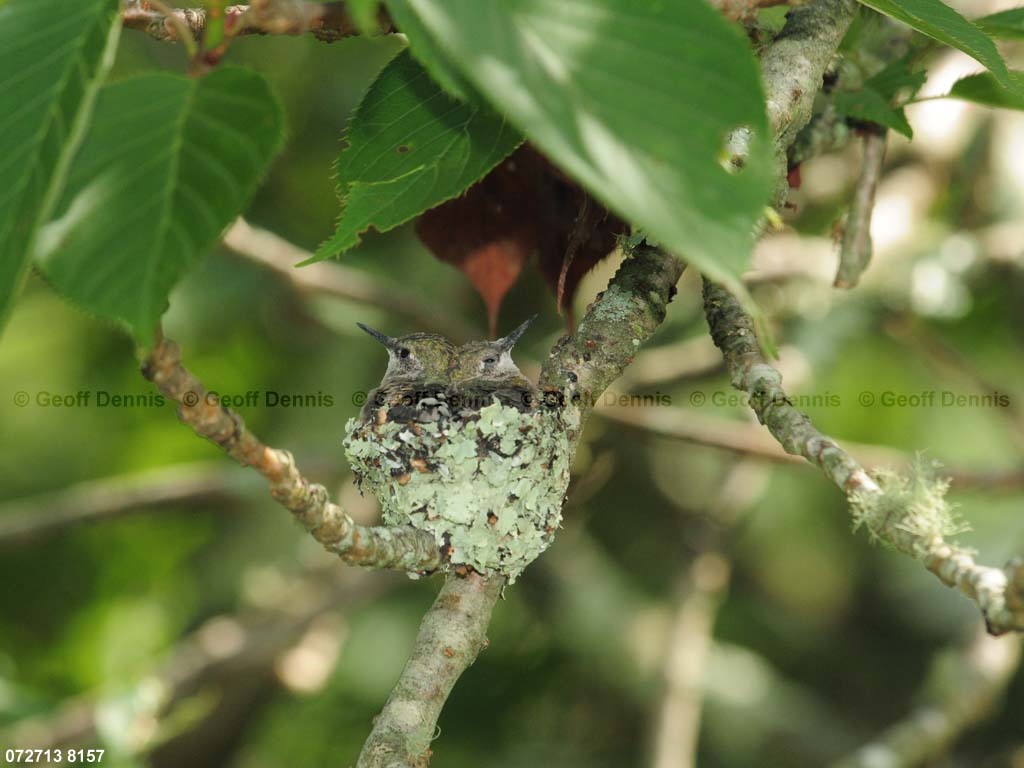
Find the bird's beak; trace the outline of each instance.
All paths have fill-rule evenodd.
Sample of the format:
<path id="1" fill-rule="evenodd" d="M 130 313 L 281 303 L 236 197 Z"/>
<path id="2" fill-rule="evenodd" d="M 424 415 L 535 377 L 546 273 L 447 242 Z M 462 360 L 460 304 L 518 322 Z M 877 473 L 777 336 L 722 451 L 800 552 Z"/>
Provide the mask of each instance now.
<path id="1" fill-rule="evenodd" d="M 515 344 L 525 332 L 538 315 L 534 315 L 528 319 L 509 334 L 495 342 L 505 351 L 510 351 Z"/>
<path id="2" fill-rule="evenodd" d="M 364 324 L 356 322 L 356 325 L 362 330 L 373 337 L 390 350 L 394 347 L 396 340 Z"/>

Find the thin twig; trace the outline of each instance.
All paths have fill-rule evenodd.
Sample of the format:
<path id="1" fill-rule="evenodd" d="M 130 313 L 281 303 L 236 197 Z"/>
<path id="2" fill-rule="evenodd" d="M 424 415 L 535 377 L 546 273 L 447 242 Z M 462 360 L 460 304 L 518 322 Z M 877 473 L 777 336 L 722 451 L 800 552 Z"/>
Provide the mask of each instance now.
<path id="1" fill-rule="evenodd" d="M 762 358 L 752 320 L 728 291 L 705 281 L 705 311 L 714 341 L 722 352 L 734 386 L 747 394 L 757 416 L 788 453 L 805 457 L 847 494 L 881 495 L 882 489 L 846 451 L 815 429 L 809 419 L 792 405 L 781 385 L 781 375 Z M 818 0 L 790 12 L 783 30 L 762 58 L 768 113 L 775 136 L 782 172 L 786 151 L 810 117 L 813 101 L 828 63 L 852 19 L 856 4 L 850 0 Z M 923 538 L 902 527 L 894 517 L 871 529 L 874 535 L 923 560 L 927 568 L 949 586 L 956 588 L 978 604 L 992 633 L 1024 629 L 1024 558 L 1013 561 L 1003 570 L 978 565 L 971 554 L 946 543 L 940 535 Z M 781 176 L 775 204 L 784 202 L 788 189 Z"/>
<path id="2" fill-rule="evenodd" d="M 66 531 L 80 525 L 115 519 L 138 510 L 172 506 L 186 502 L 193 503 L 206 498 L 230 495 L 239 489 L 237 478 L 226 472 L 219 462 L 198 462 L 160 468 L 124 476 L 83 482 L 54 492 L 6 502 L 0 506 L 0 546 L 18 545 Z"/>
<path id="3" fill-rule="evenodd" d="M 843 231 L 839 255 L 839 265 L 835 280 L 836 288 L 854 288 L 870 262 L 872 251 L 870 228 L 876 192 L 882 172 L 886 148 L 886 134 L 884 128 L 866 130 L 863 139 L 863 154 L 860 172 L 855 188 L 853 198 Z"/>
<path id="4" fill-rule="evenodd" d="M 267 673 L 282 655 L 299 642 L 313 623 L 344 605 L 349 608 L 373 599 L 396 583 L 370 577 L 367 573 L 347 571 L 342 578 L 333 568 L 326 574 L 311 571 L 295 590 L 289 591 L 269 617 L 266 607 L 236 615 L 215 616 L 178 643 L 154 669 L 134 683 L 135 697 L 126 696 L 124 691 L 87 694 L 67 702 L 57 710 L 16 722 L 3 733 L 6 743 L 35 748 L 62 748 L 83 745 L 95 745 L 100 719 L 112 693 L 139 703 L 131 720 L 122 725 L 119 734 L 121 748 L 133 755 L 144 754 L 155 747 L 159 734 L 158 723 L 173 716 L 175 708 L 200 692 L 217 685 L 230 686 L 245 678 Z"/>
<path id="5" fill-rule="evenodd" d="M 657 384 L 676 383 L 687 380 L 703 378 L 717 373 L 723 369 L 723 363 L 720 355 L 706 335 L 700 335 L 680 341 L 642 350 L 635 357 L 633 363 L 628 366 L 618 380 L 618 385 L 626 390 L 641 388 Z"/>
<path id="6" fill-rule="evenodd" d="M 891 322 L 885 323 L 885 329 L 890 335 L 904 343 L 908 350 L 916 354 L 922 353 L 940 372 L 956 376 L 963 380 L 979 395 L 995 398 L 999 396 L 1005 397 L 1005 405 L 996 409 L 996 413 L 1004 418 L 1019 448 L 1024 449 L 1024 414 L 1017 393 L 1010 394 L 1011 388 L 1001 385 L 983 372 L 962 352 L 925 324 L 908 314 L 892 313 Z"/>
<path id="7" fill-rule="evenodd" d="M 179 13 L 159 0 L 149 0 L 148 5 L 152 7 L 153 11 L 162 17 L 161 27 L 167 32 L 169 39 L 173 39 L 181 42 L 185 48 L 187 54 L 190 59 L 194 57 L 197 51 L 196 39 L 199 35 L 193 36 L 190 21 L 194 21 L 196 12 L 183 11 Z"/>
<path id="8" fill-rule="evenodd" d="M 1016 637 L 992 638 L 979 632 L 969 646 L 961 650 L 944 653 L 937 657 L 925 686 L 923 700 L 903 719 L 887 728 L 868 744 L 834 764 L 833 768 L 873 768 L 880 765 L 907 768 L 928 764 L 945 754 L 952 743 L 968 729 L 988 716 L 1020 665 L 1021 655 L 1021 639 Z"/>
<path id="9" fill-rule="evenodd" d="M 710 447 L 774 462 L 789 464 L 802 464 L 803 460 L 786 452 L 761 426 L 749 421 L 734 421 L 704 415 L 691 409 L 668 407 L 646 407 L 606 406 L 598 410 L 599 415 L 614 422 L 644 430 L 652 434 Z M 861 461 L 871 466 L 907 465 L 912 460 L 901 451 L 883 446 L 863 444 L 848 444 L 849 450 Z"/>
<path id="10" fill-rule="evenodd" d="M 249 35 L 300 35 L 308 32 L 321 41 L 332 42 L 358 34 L 359 30 L 344 2 L 308 2 L 304 0 L 259 0 L 248 5 L 233 5 L 225 9 L 225 26 L 230 36 Z M 206 11 L 200 8 L 174 9 L 172 13 L 141 7 L 128 7 L 123 13 L 124 27 L 142 31 L 157 40 L 169 42 L 197 40 L 202 37 L 206 23 Z M 378 16 L 381 32 L 392 31 L 393 27 L 389 18 L 383 13 Z"/>
<path id="11" fill-rule="evenodd" d="M 300 267 L 295 266 L 312 257 L 310 253 L 270 231 L 250 225 L 245 219 L 239 217 L 226 233 L 224 243 L 229 249 L 239 255 L 269 268 L 285 279 L 299 292 L 306 295 L 319 294 L 371 305 L 390 311 L 414 324 L 417 330 L 436 330 L 447 335 L 455 342 L 465 341 L 480 336 L 476 328 L 460 319 L 450 307 L 442 307 L 399 285 L 373 277 L 364 272 L 336 263 L 315 263 Z"/>
<path id="12" fill-rule="evenodd" d="M 632 407 L 624 405 L 602 405 L 597 411 L 600 416 L 625 426 L 643 430 L 651 434 L 726 451 L 739 455 L 783 464 L 807 465 L 802 457 L 789 454 L 772 436 L 756 423 L 707 416 L 692 409 L 669 407 Z M 944 473 L 950 477 L 955 490 L 973 490 L 990 494 L 1019 492 L 1024 486 L 1024 468 L 996 471 L 988 469 L 978 470 L 967 467 L 944 467 Z M 874 444 L 854 443 L 846 441 L 846 448 L 859 462 L 870 467 L 911 467 L 914 458 L 895 448 Z"/>
<path id="13" fill-rule="evenodd" d="M 681 571 L 678 581 L 673 617 L 662 669 L 664 690 L 658 710 L 653 741 L 652 768 L 691 768 L 697 765 L 697 750 L 708 663 L 714 644 L 714 623 L 730 582 L 731 567 L 727 554 L 727 539 L 745 511 L 764 495 L 768 473 L 764 466 L 751 460 L 732 463 L 724 474 L 718 491 L 706 510 L 705 519 L 713 523 L 697 536 L 697 554 Z"/>
<path id="14" fill-rule="evenodd" d="M 538 575 L 544 579 L 543 612 L 554 644 L 594 671 L 595 678 L 640 710 L 651 706 L 651 689 L 657 685 L 671 622 L 670 605 L 653 599 L 637 582 L 636 568 L 622 562 L 572 520 L 560 535 L 560 545 L 538 561 Z M 817 758 L 807 764 L 823 764 L 841 745 L 851 749 L 858 743 L 832 701 L 787 678 L 766 659 L 752 651 L 717 639 L 711 647 L 703 675 L 703 697 L 715 707 L 715 718 L 727 729 L 744 730 L 753 744 L 786 743 Z M 754 685 L 742 687 L 744 695 L 738 697 L 736 669 L 756 670 Z M 682 542 L 666 542 L 667 546 L 682 547 Z"/>
<path id="15" fill-rule="evenodd" d="M 357 768 L 417 768 L 427 765 L 431 754 L 430 747 L 443 705 L 458 679 L 487 644 L 486 633 L 494 607 L 501 595 L 505 580 L 500 577 L 485 577 L 472 573 L 467 576 L 450 575 L 432 606 L 424 616 L 410 657 L 360 753 Z"/>
<path id="16" fill-rule="evenodd" d="M 590 239 L 596 224 L 592 219 L 592 209 L 597 207 L 591 205 L 591 199 L 589 194 L 584 193 L 581 198 L 579 208 L 570 233 L 569 238 L 559 274 L 556 291 L 556 306 L 561 316 L 562 311 L 567 278 L 576 254 L 585 242 Z"/>
<path id="17" fill-rule="evenodd" d="M 390 568 L 414 572 L 431 572 L 441 565 L 440 552 L 431 535 L 407 526 L 364 526 L 356 524 L 340 507 L 330 501 L 323 485 L 312 484 L 299 472 L 290 453 L 264 445 L 246 427 L 241 417 L 220 403 L 191 372 L 182 365 L 178 346 L 162 337 L 142 366 L 143 374 L 167 397 L 179 403 L 178 414 L 181 420 L 198 434 L 212 441 L 243 466 L 250 466 L 268 481 L 272 496 L 283 506 L 328 550 L 337 554 L 348 564 L 379 568 Z"/>
<path id="18" fill-rule="evenodd" d="M 679 581 L 677 607 L 672 624 L 663 672 L 666 686 L 659 709 L 654 745 L 653 768 L 691 768 L 696 765 L 695 760 L 703 697 L 703 675 L 713 642 L 713 624 L 729 578 L 729 562 L 716 553 L 704 553 L 696 558 Z"/>
<path id="19" fill-rule="evenodd" d="M 794 407 L 781 385 L 781 376 L 761 355 L 751 319 L 728 290 L 705 281 L 705 310 L 713 339 L 722 352 L 734 387 L 748 394 L 750 405 L 759 419 L 788 453 L 801 456 L 820 468 L 827 477 L 850 497 L 859 494 L 863 497 L 882 496 L 883 490 L 849 453 L 815 428 L 807 416 Z M 976 603 L 985 618 L 990 632 L 1024 631 L 1024 560 L 1008 564 L 1004 570 L 979 565 L 970 553 L 946 542 L 941 535 L 931 531 L 926 537 L 896 516 L 888 516 L 879 523 L 871 526 L 871 533 L 901 551 L 917 557 L 946 585 L 957 589 Z"/>

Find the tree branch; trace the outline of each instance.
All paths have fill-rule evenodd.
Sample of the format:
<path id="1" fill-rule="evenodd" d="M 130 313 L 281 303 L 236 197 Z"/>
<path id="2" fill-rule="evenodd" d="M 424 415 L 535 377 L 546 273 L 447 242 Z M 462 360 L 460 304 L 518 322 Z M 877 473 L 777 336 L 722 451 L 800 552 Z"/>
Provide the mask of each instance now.
<path id="1" fill-rule="evenodd" d="M 678 595 L 662 671 L 665 687 L 657 714 L 652 767 L 657 768 L 693 768 L 696 764 L 696 755 L 703 696 L 703 675 L 713 643 L 714 623 L 730 577 L 730 563 L 717 552 L 706 552 L 697 556 L 679 580 Z"/>
<path id="2" fill-rule="evenodd" d="M 252 4 L 229 6 L 225 11 L 225 26 L 229 35 L 300 35 L 308 32 L 321 41 L 332 42 L 358 34 L 359 30 L 344 2 L 309 2 L 305 0 L 255 0 Z M 199 8 L 173 10 L 177 23 L 172 22 L 164 13 L 145 7 L 133 7 L 124 9 L 123 20 L 125 28 L 140 30 L 159 41 L 174 42 L 179 40 L 179 29 L 187 29 L 195 39 L 201 39 L 206 25 L 206 10 Z M 383 11 L 377 18 L 381 32 L 393 31 L 393 26 L 389 18 Z"/>
<path id="3" fill-rule="evenodd" d="M 806 125 L 800 130 L 787 150 L 788 164 L 790 168 L 798 166 L 814 157 L 846 147 L 852 133 L 845 115 L 840 115 L 830 102 L 822 111 L 814 115 Z"/>
<path id="4" fill-rule="evenodd" d="M 704 513 L 706 524 L 692 535 L 696 553 L 691 561 L 681 570 L 662 671 L 664 689 L 657 715 L 654 733 L 651 765 L 655 768 L 691 768 L 697 765 L 697 752 L 705 691 L 707 669 L 714 644 L 715 621 L 728 589 L 732 567 L 727 549 L 727 541 L 733 530 L 745 516 L 746 511 L 764 495 L 768 472 L 764 466 L 750 460 L 731 463 L 723 475 L 718 491 L 711 497 Z"/>
<path id="5" fill-rule="evenodd" d="M 853 457 L 814 427 L 807 416 L 793 407 L 781 385 L 781 376 L 761 355 L 751 319 L 728 291 L 704 280 L 705 311 L 712 337 L 724 356 L 734 387 L 748 394 L 753 411 L 788 453 L 803 457 L 821 469 L 855 504 L 892 503 L 891 494 L 870 477 Z M 809 120 L 814 97 L 826 67 L 850 23 L 855 7 L 853 0 L 818 0 L 790 12 L 784 30 L 766 52 L 762 61 L 770 122 L 776 134 L 776 146 L 781 161 L 797 133 Z M 978 565 L 971 554 L 944 541 L 940 525 L 933 529 L 907 524 L 908 509 L 898 513 L 865 520 L 873 535 L 920 559 L 945 584 L 958 589 L 978 605 L 992 634 L 1024 629 L 1024 558 L 1012 562 L 1003 570 Z M 784 202 L 787 186 L 781 173 L 776 203 Z"/>
<path id="6" fill-rule="evenodd" d="M 618 383 L 625 391 L 669 382 L 676 383 L 687 380 L 705 378 L 719 373 L 723 367 L 721 357 L 707 336 L 702 334 L 697 336 L 640 351 L 618 379 Z"/>
<path id="7" fill-rule="evenodd" d="M 757 416 L 788 453 L 802 456 L 816 466 L 854 502 L 861 504 L 874 500 L 881 504 L 891 503 L 892 495 L 869 476 L 856 460 L 833 440 L 819 432 L 805 415 L 793 406 L 781 385 L 781 376 L 761 355 L 751 319 L 728 291 L 705 280 L 705 310 L 712 337 L 723 354 L 734 387 L 746 393 Z M 990 632 L 1024 631 L 1024 559 L 1010 564 L 1004 570 L 978 565 L 970 553 L 946 542 L 940 531 L 907 524 L 913 510 L 907 509 L 865 523 L 876 537 L 917 558 L 946 585 L 958 589 L 977 604 L 985 618 Z"/>
<path id="8" fill-rule="evenodd" d="M 822 85 L 822 78 L 852 20 L 857 7 L 855 0 L 818 0 L 791 10 L 783 30 L 763 54 L 761 61 L 769 122 L 774 136 L 779 170 L 775 205 L 782 205 L 788 192 L 786 177 L 788 149 L 800 131 L 810 121 L 815 97 Z"/>
<path id="9" fill-rule="evenodd" d="M 419 768 L 429 762 L 429 747 L 441 709 L 461 673 L 472 663 L 483 644 L 490 616 L 504 584 L 504 578 L 484 578 L 472 572 L 467 577 L 450 576 L 430 611 L 424 617 L 411 657 L 364 746 L 358 762 L 359 768 Z M 660 326 L 684 266 L 678 259 L 656 248 L 641 246 L 625 261 L 602 296 L 589 308 L 575 335 L 562 338 L 551 353 L 542 374 L 542 387 L 574 398 L 584 414 L 590 412 L 594 401 L 631 361 L 637 349 Z M 235 228 L 235 244 L 245 239 L 252 246 L 252 231 Z M 280 250 L 283 241 L 270 239 L 265 237 L 262 244 Z"/>
<path id="10" fill-rule="evenodd" d="M 500 577 L 485 577 L 471 573 L 467 576 L 450 575 L 432 606 L 424 616 L 410 657 L 360 753 L 357 768 L 422 768 L 430 761 L 430 746 L 443 705 L 461 674 L 474 662 L 478 654 L 487 644 L 486 633 L 493 609 L 502 592 L 505 580 Z"/>
<path id="11" fill-rule="evenodd" d="M 300 293 L 306 295 L 314 293 L 367 304 L 388 310 L 422 328 L 432 328 L 447 335 L 454 341 L 465 341 L 479 336 L 476 328 L 458 318 L 449 307 L 442 307 L 398 285 L 380 281 L 361 271 L 336 263 L 315 263 L 299 268 L 295 266 L 312 257 L 310 253 L 270 231 L 250 225 L 245 219 L 239 217 L 227 232 L 223 242 L 230 250 L 243 257 L 267 267 L 286 280 Z"/>
<path id="12" fill-rule="evenodd" d="M 660 249 L 641 243 L 624 261 L 608 286 L 588 308 L 575 334 L 562 337 L 550 352 L 540 377 L 540 390 L 563 398 L 581 410 L 581 419 L 585 419 L 609 384 L 617 378 L 632 361 L 640 346 L 650 338 L 664 320 L 668 304 L 676 293 L 675 285 L 685 268 L 682 261 Z"/>
<path id="13" fill-rule="evenodd" d="M 769 434 L 753 422 L 706 416 L 692 409 L 669 407 L 640 408 L 616 405 L 599 407 L 598 415 L 614 422 L 659 436 L 722 450 L 743 456 L 784 464 L 807 465 L 802 457 L 790 454 Z M 1000 471 L 978 470 L 968 467 L 948 467 L 944 465 L 944 473 L 952 478 L 952 487 L 957 490 L 970 489 L 990 494 L 1019 492 L 1024 485 L 1024 467 Z M 846 449 L 858 462 L 872 467 L 881 466 L 912 467 L 913 457 L 897 449 L 882 445 L 846 442 Z"/>
<path id="14" fill-rule="evenodd" d="M 242 419 L 208 392 L 202 383 L 182 365 L 177 344 L 161 338 L 143 365 L 142 372 L 167 397 L 179 403 L 178 414 L 180 419 L 197 433 L 215 443 L 240 464 L 252 467 L 268 481 L 273 498 L 290 512 L 326 549 L 339 555 L 345 563 L 377 568 L 390 568 L 413 572 L 431 572 L 441 565 L 440 553 L 431 535 L 408 526 L 359 526 L 338 506 L 330 501 L 325 487 L 310 482 L 299 472 L 290 453 L 264 445 L 246 427 Z"/>
<path id="15" fill-rule="evenodd" d="M 751 421 L 738 421 L 706 416 L 691 409 L 668 407 L 641 408 L 624 406 L 612 406 L 599 409 L 600 416 L 620 424 L 644 430 L 656 435 L 724 450 L 737 454 L 785 464 L 802 464 L 800 457 L 790 455 L 769 435 Z M 850 451 L 868 465 L 902 465 L 910 463 L 910 458 L 899 450 L 883 446 L 863 444 L 850 445 Z"/>
<path id="16" fill-rule="evenodd" d="M 267 607 L 230 615 L 215 616 L 177 644 L 155 668 L 133 684 L 132 690 L 149 692 L 147 696 L 127 696 L 123 690 L 89 694 L 71 700 L 55 711 L 17 721 L 4 732 L 6 743 L 35 748 L 63 748 L 95 743 L 100 721 L 111 697 L 140 702 L 119 735 L 122 749 L 137 757 L 154 749 L 161 736 L 159 722 L 173 718 L 175 709 L 201 692 L 218 686 L 231 687 L 239 685 L 240 679 L 250 679 L 267 673 L 285 652 L 297 645 L 317 619 L 336 612 L 343 605 L 350 609 L 375 598 L 396 583 L 350 571 L 341 579 L 332 567 L 328 573 L 311 572 L 268 613 Z"/>
<path id="17" fill-rule="evenodd" d="M 735 21 L 746 22 L 756 19 L 758 9 L 786 4 L 789 0 L 710 0 L 710 6 L 728 18 Z"/>
<path id="18" fill-rule="evenodd" d="M 963 650 L 943 653 L 935 661 L 929 675 L 923 700 L 906 718 L 887 728 L 874 739 L 850 755 L 834 764 L 833 768 L 869 768 L 882 765 L 906 768 L 927 764 L 943 755 L 954 740 L 970 727 L 987 716 L 1019 667 L 1021 658 L 1021 641 L 1017 638 L 990 638 L 980 632 L 971 644 Z"/>
<path id="19" fill-rule="evenodd" d="M 853 198 L 844 228 L 839 253 L 839 265 L 835 280 L 835 286 L 841 288 L 854 288 L 870 262 L 872 251 L 870 228 L 876 192 L 882 171 L 887 141 L 885 128 L 869 127 L 863 137 L 863 155 L 860 173 L 855 188 Z"/>
<path id="20" fill-rule="evenodd" d="M 209 497 L 225 496 L 238 488 L 237 480 L 210 461 L 159 468 L 127 476 L 88 481 L 38 496 L 6 502 L 0 506 L 0 546 L 18 545 L 54 534 L 83 524 L 115 519 L 138 509 L 169 505 Z"/>

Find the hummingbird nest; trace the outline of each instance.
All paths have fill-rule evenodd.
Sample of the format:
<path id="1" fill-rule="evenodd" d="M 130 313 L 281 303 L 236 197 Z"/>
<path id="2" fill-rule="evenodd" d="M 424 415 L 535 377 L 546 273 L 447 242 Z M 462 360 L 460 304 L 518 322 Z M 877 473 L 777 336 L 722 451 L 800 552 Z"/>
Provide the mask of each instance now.
<path id="1" fill-rule="evenodd" d="M 566 434 L 569 428 L 559 410 L 543 408 L 524 412 L 496 401 L 466 418 L 420 423 L 370 422 L 352 419 L 346 424 L 345 451 L 361 490 L 370 489 L 380 501 L 386 525 L 408 525 L 432 533 L 449 567 L 467 567 L 483 574 L 503 574 L 512 584 L 526 566 L 547 548 L 561 522 L 561 510 L 569 480 L 570 447 Z"/>

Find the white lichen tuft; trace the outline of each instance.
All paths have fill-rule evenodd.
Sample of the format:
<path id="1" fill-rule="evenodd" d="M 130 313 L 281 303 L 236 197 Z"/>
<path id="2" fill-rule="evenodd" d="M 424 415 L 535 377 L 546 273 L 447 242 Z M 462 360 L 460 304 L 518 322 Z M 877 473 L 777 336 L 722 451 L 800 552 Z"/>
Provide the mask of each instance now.
<path id="1" fill-rule="evenodd" d="M 907 473 L 903 474 L 884 469 L 874 470 L 871 474 L 879 489 L 863 489 L 852 492 L 849 497 L 855 530 L 862 526 L 867 528 L 873 540 L 880 540 L 918 558 L 924 557 L 947 537 L 954 536 L 969 530 L 969 525 L 960 519 L 954 508 L 946 499 L 950 480 L 936 476 L 937 464 L 918 457 Z"/>
<path id="2" fill-rule="evenodd" d="M 366 424 L 353 418 L 346 426 L 345 450 L 361 489 L 371 490 L 380 501 L 386 525 L 408 524 L 432 533 L 452 566 L 467 566 L 483 574 L 501 573 L 511 582 L 550 544 L 561 521 L 561 510 L 569 480 L 569 445 L 563 416 L 554 411 L 521 412 L 496 402 L 479 410 L 478 419 L 409 425 L 396 423 Z"/>

